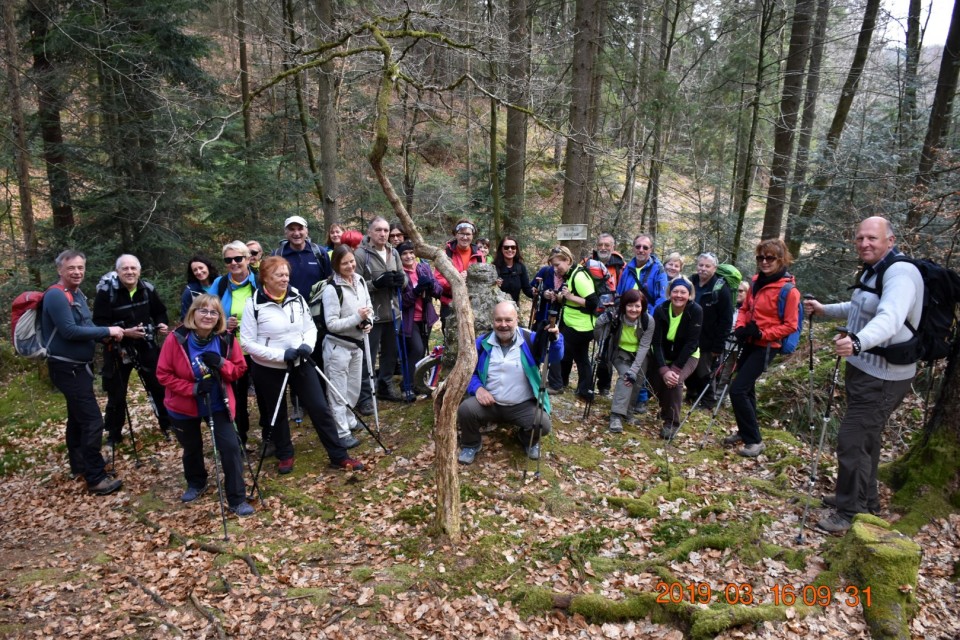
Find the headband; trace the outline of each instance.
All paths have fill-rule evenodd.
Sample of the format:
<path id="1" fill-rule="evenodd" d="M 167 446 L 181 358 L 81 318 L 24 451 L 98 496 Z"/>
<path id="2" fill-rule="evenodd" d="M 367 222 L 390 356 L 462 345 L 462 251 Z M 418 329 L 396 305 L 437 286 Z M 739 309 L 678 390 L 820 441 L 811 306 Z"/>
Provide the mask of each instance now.
<path id="1" fill-rule="evenodd" d="M 693 293 L 693 288 L 691 283 L 686 279 L 681 277 L 677 277 L 672 280 L 669 285 L 669 291 L 672 291 L 675 287 L 679 286 L 683 286 L 687 289 L 689 293 Z"/>
<path id="2" fill-rule="evenodd" d="M 472 233 L 476 233 L 476 229 L 472 223 L 468 222 L 461 222 L 455 227 L 454 232 L 455 234 L 463 229 L 470 229 Z"/>

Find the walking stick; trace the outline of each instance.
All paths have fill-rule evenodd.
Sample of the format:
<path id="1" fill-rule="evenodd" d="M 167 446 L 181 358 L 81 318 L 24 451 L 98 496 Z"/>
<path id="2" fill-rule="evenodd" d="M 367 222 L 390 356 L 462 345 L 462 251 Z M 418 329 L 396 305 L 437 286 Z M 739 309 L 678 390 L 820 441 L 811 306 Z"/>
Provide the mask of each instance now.
<path id="1" fill-rule="evenodd" d="M 719 378 L 732 351 L 724 352 L 722 359 L 713 371 L 707 383 L 681 422 L 668 438 L 667 447 L 671 444 L 673 440 L 696 409 L 707 392 L 711 387 L 715 380 Z M 722 396 L 716 405 L 719 406 L 722 401 Z M 716 415 L 716 406 L 714 409 L 714 415 Z"/>
<path id="2" fill-rule="evenodd" d="M 547 373 L 549 369 L 549 358 L 550 346 L 548 340 L 545 346 L 545 350 L 543 362 L 540 368 L 541 379 L 537 396 L 538 411 L 534 429 L 531 429 L 529 442 L 527 450 L 533 447 L 534 443 L 534 433 L 539 444 L 542 429 L 542 418 L 546 411 L 544 407 L 547 395 L 546 388 Z M 541 454 L 537 457 L 536 464 L 536 470 L 534 474 L 535 479 L 541 477 L 540 468 L 540 460 L 543 454 L 541 446 Z M 544 326 L 542 330 L 544 331 L 555 326 L 555 322 L 556 314 L 551 313 L 548 324 Z M 526 478 L 529 467 L 529 455 L 522 476 L 522 484 L 526 485 Z"/>
<path id="3" fill-rule="evenodd" d="M 722 389 L 714 408 L 709 422 L 699 446 L 701 450 L 705 447 L 708 440 L 712 432 L 712 427 L 714 423 L 728 391 L 731 383 L 733 371 L 731 371 Z M 730 361 L 730 356 L 733 356 L 734 367 L 735 367 L 743 346 L 739 342 L 734 347 L 730 349 L 726 357 L 726 361 Z"/>
<path id="4" fill-rule="evenodd" d="M 599 363 L 607 359 L 607 353 L 614 323 L 620 320 L 616 320 L 606 324 L 601 332 L 601 336 L 594 349 L 594 356 L 589 374 L 590 378 L 590 386 L 582 418 L 584 421 L 590 415 L 595 395 L 596 374 Z"/>
<path id="5" fill-rule="evenodd" d="M 391 304 L 391 311 L 397 344 L 398 354 L 401 366 L 402 390 L 405 402 L 414 402 L 416 399 L 416 395 L 413 389 L 412 375 L 409 369 L 409 359 L 406 346 L 406 341 L 402 334 L 402 299 L 400 286 L 396 290 L 398 306 L 401 310 L 401 315 L 398 317 Z"/>
<path id="6" fill-rule="evenodd" d="M 244 466 L 247 468 L 254 483 L 251 487 L 251 494 L 246 497 L 253 500 L 253 492 L 255 489 L 259 502 L 263 501 L 262 491 L 254 479 L 254 470 L 247 454 L 245 446 L 234 421 L 230 422 L 237 440 Z M 221 386 L 222 389 L 225 384 L 222 380 L 219 369 L 211 369 L 212 374 Z M 223 393 L 223 399 L 226 409 L 227 415 L 230 415 L 229 397 L 227 393 Z"/>
<path id="7" fill-rule="evenodd" d="M 135 468 L 140 468 L 143 464 L 138 455 L 137 445 L 130 415 L 128 403 L 125 400 L 124 404 L 127 422 L 131 438 L 131 442 L 135 459 Z M 115 468 L 115 452 L 112 450 L 111 457 L 112 455 L 111 463 Z"/>
<path id="8" fill-rule="evenodd" d="M 276 423 L 276 419 L 281 405 L 285 398 L 285 393 L 291 372 L 293 368 L 293 363 L 288 363 L 279 394 L 276 406 L 271 419 L 270 425 L 271 433 L 265 434 L 261 445 L 261 449 L 257 468 L 253 480 L 253 485 L 248 498 L 252 498 L 255 489 L 262 500 L 262 494 L 259 487 L 258 480 L 263 464 L 267 442 L 273 436 L 272 431 L 275 427 Z"/>
<path id="9" fill-rule="evenodd" d="M 215 427 L 212 404 L 210 400 L 209 394 L 205 394 L 206 402 L 208 409 L 208 413 L 207 422 L 210 429 L 211 441 L 213 448 L 213 455 L 215 463 L 215 476 L 218 493 L 221 514 L 224 533 L 224 541 L 229 541 L 225 511 L 223 489 L 220 475 L 221 473 L 221 466 L 218 448 L 216 442 Z"/>
<path id="10" fill-rule="evenodd" d="M 391 452 L 382 442 L 380 438 L 373 432 L 355 408 L 350 405 L 333 382 L 329 379 L 318 365 L 309 355 L 306 359 L 308 363 L 312 365 L 320 376 L 337 397 L 341 403 L 348 407 L 358 421 L 383 449 L 388 456 Z"/>
<path id="11" fill-rule="evenodd" d="M 380 431 L 380 425 L 377 401 L 375 375 L 369 340 L 369 334 L 364 332 L 363 336 L 364 352 L 368 365 L 369 378 L 368 379 L 374 413 L 375 424 L 379 435 Z"/>
<path id="12" fill-rule="evenodd" d="M 795 540 L 797 544 L 804 544 L 803 532 L 810 507 L 813 492 L 817 478 L 819 463 L 823 448 L 826 430 L 830 420 L 834 394 L 838 383 L 840 366 L 843 356 L 838 356 L 836 360 L 829 394 L 825 411 L 822 419 L 823 423 L 819 439 L 819 444 L 816 455 L 812 463 L 808 488 L 808 494 L 801 520 L 799 524 L 798 534 Z M 837 332 L 845 336 L 850 332 L 846 326 L 838 328 Z"/>

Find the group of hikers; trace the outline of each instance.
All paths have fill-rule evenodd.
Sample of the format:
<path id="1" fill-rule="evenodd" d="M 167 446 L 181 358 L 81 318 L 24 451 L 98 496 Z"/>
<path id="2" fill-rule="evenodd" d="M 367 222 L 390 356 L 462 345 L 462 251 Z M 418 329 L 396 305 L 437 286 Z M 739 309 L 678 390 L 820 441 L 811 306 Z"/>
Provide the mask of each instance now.
<path id="1" fill-rule="evenodd" d="M 287 405 L 288 389 L 296 419 L 307 414 L 334 468 L 362 470 L 365 464 L 348 453 L 359 444 L 360 416 L 374 414 L 376 400 L 412 401 L 407 388 L 398 393 L 393 377 L 424 356 L 433 325 L 453 313 L 450 282 L 416 254 L 401 225 L 374 217 L 364 235 L 335 224 L 329 228 L 325 246 L 311 242 L 307 219 L 293 215 L 284 221 L 284 239 L 268 257 L 258 241 L 234 241 L 222 246 L 223 275 L 213 261 L 199 254 L 188 260 L 178 322 L 172 322 L 153 285 L 142 279 L 139 259 L 125 253 L 98 285 L 92 312 L 80 288 L 85 276 L 86 256 L 67 249 L 55 259 L 60 280 L 44 293 L 41 320 L 52 381 L 67 399 L 66 441 L 71 474 L 84 479 L 91 494 L 108 495 L 123 485 L 100 453 L 103 431 L 114 448 L 122 441 L 128 379 L 137 370 L 164 433 L 172 431 L 183 449 L 184 502 L 196 501 L 209 486 L 203 451 L 202 424 L 209 425 L 222 466 L 226 504 L 238 517 L 253 514 L 242 475 L 250 428 L 249 396 L 254 394 L 259 411 L 260 460 L 275 455 L 279 474 L 290 473 L 295 465 Z M 519 442 L 530 459 L 540 458 L 540 437 L 550 432 L 550 396 L 566 392 L 574 363 L 579 373 L 574 393 L 587 402 L 612 392 L 609 431 L 619 434 L 632 416 L 645 413 L 651 391 L 658 399 L 661 438 L 672 439 L 680 428 L 682 401 L 713 409 L 721 370 L 725 370 L 737 429 L 722 440 L 744 457 L 756 457 L 765 451 L 756 406 L 755 382 L 800 326 L 801 294 L 789 270 L 793 256 L 780 239 L 764 239 L 755 246 L 756 274 L 731 290 L 715 253 L 701 252 L 690 277 L 682 275 L 683 258 L 674 252 L 661 263 L 649 234 L 636 235 L 630 261 L 616 251 L 614 236 L 601 233 L 591 254 L 578 261 L 566 246 L 556 246 L 531 279 L 516 236 L 503 236 L 491 257 L 478 243 L 473 222 L 457 221 L 445 252 L 462 278 L 471 265 L 491 261 L 506 299 L 493 309 L 493 331 L 477 338 L 478 363 L 458 412 L 461 465 L 472 464 L 481 448 L 481 429 L 490 422 L 516 426 Z M 837 493 L 823 499 L 833 510 L 817 524 L 828 532 L 845 532 L 855 514 L 879 509 L 876 474 L 883 425 L 909 389 L 917 365 L 889 363 L 881 348 L 908 340 L 921 317 L 924 284 L 916 267 L 901 259 L 889 221 L 870 217 L 859 224 L 854 244 L 864 266 L 850 302 L 826 306 L 810 298 L 801 304 L 806 314 L 846 318 L 847 329 L 834 338 L 835 355 L 846 358 L 847 411 L 839 430 Z M 104 344 L 103 385 L 108 397 L 104 417 L 95 398 L 93 364 L 96 344 Z M 517 303 L 523 294 L 533 301 L 529 328 L 522 327 Z"/>

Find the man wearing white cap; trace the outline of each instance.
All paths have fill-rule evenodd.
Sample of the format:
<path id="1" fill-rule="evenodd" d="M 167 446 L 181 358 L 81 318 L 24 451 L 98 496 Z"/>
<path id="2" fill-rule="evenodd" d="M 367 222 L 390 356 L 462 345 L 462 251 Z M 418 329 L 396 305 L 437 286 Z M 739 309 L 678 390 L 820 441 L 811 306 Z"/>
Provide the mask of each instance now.
<path id="1" fill-rule="evenodd" d="M 315 283 L 327 278 L 333 273 L 327 252 L 316 244 L 310 241 L 307 221 L 301 216 L 295 215 L 287 218 L 284 222 L 285 240 L 281 241 L 280 246 L 272 254 L 285 258 L 290 264 L 290 285 L 298 290 L 302 295 L 309 297 L 311 288 Z"/>

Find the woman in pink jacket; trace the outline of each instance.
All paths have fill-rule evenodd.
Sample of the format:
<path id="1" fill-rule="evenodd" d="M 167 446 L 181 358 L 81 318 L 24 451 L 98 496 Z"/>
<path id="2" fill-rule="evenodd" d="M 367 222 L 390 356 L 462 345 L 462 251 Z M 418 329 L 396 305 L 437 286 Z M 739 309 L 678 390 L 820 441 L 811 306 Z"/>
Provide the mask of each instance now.
<path id="1" fill-rule="evenodd" d="M 214 295 L 203 294 L 194 299 L 181 326 L 164 342 L 159 358 L 157 377 L 166 390 L 164 404 L 171 418 L 173 430 L 183 449 L 182 459 L 187 488 L 180 498 L 184 502 L 192 502 L 201 496 L 207 488 L 208 477 L 204 462 L 201 419 L 213 420 L 216 447 L 220 456 L 224 473 L 224 486 L 229 509 L 239 516 L 248 516 L 255 512 L 246 497 L 239 437 L 233 424 L 235 401 L 232 382 L 243 376 L 247 368 L 242 351 L 231 334 L 225 333 L 226 321 L 220 299 Z"/>

